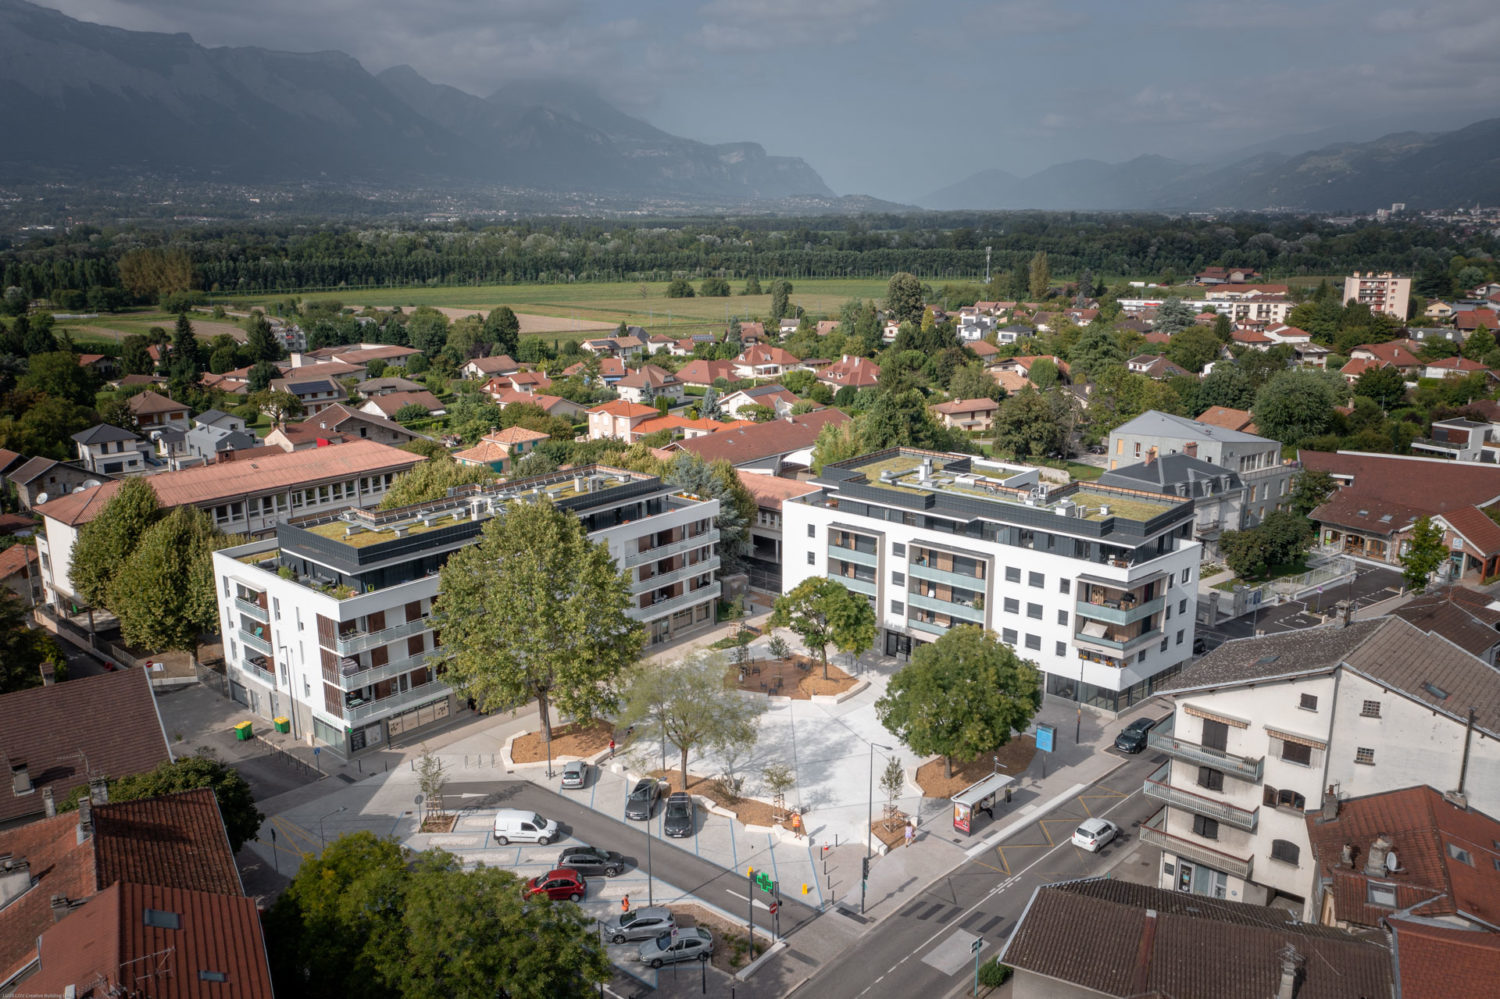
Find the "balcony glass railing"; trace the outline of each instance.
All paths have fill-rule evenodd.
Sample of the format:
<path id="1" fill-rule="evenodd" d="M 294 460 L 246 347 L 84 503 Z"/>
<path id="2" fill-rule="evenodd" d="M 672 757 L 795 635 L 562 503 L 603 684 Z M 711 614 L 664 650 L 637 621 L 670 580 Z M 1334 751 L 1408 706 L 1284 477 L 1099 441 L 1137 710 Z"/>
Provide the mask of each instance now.
<path id="1" fill-rule="evenodd" d="M 872 580 L 867 580 L 856 577 L 847 576 L 834 572 L 830 572 L 827 578 L 842 584 L 851 591 L 874 597 L 878 595 L 876 582 Z"/>
<path id="2" fill-rule="evenodd" d="M 908 566 L 908 574 L 913 578 L 932 581 L 970 589 L 982 590 L 986 587 L 984 578 L 955 571 L 943 569 L 913 561 Z"/>
<path id="3" fill-rule="evenodd" d="M 1081 616 L 1120 625 L 1132 624 L 1161 611 L 1164 606 L 1164 598 L 1157 598 L 1152 600 L 1141 602 L 1131 600 L 1105 599 L 1101 602 L 1094 600 L 1080 600 L 1076 602 L 1076 613 Z"/>
<path id="4" fill-rule="evenodd" d="M 709 585 L 674 598 L 654 603 L 647 607 L 631 607 L 628 612 L 633 619 L 644 621 L 655 619 L 718 597 L 721 589 L 720 583 L 716 581 Z"/>
<path id="5" fill-rule="evenodd" d="M 828 557 L 870 567 L 878 567 L 879 559 L 877 552 L 868 552 L 857 549 L 830 544 L 827 550 Z"/>
<path id="6" fill-rule="evenodd" d="M 356 631 L 340 634 L 335 641 L 335 649 L 342 655 L 352 655 L 429 629 L 431 626 L 429 618 L 420 618 L 375 631 Z"/>
<path id="7" fill-rule="evenodd" d="M 659 574 L 648 578 L 643 578 L 632 583 L 630 588 L 631 594 L 638 594 L 708 572 L 717 571 L 721 565 L 721 560 L 717 555 L 673 571 Z"/>
<path id="8" fill-rule="evenodd" d="M 269 615 L 267 609 L 261 606 L 255 601 L 236 596 L 234 602 L 241 612 L 250 616 L 262 622 L 269 622 Z"/>
<path id="9" fill-rule="evenodd" d="M 716 529 L 711 529 L 694 536 L 641 551 L 625 554 L 624 559 L 624 567 L 634 567 L 649 561 L 657 560 L 686 551 L 719 542 L 720 532 Z"/>
<path id="10" fill-rule="evenodd" d="M 364 722 L 374 718 L 383 716 L 394 711 L 443 697 L 449 689 L 445 685 L 436 681 L 376 700 L 354 703 L 346 702 L 343 708 L 343 717 L 346 722 Z"/>
<path id="11" fill-rule="evenodd" d="M 1094 646 L 1122 653 L 1129 653 L 1161 638 L 1162 632 L 1158 629 L 1152 629 L 1139 635 L 1124 639 L 1114 639 L 1102 636 L 1093 636 L 1080 631 L 1073 636 L 1076 644 Z"/>
<path id="12" fill-rule="evenodd" d="M 415 656 L 411 656 L 389 662 L 382 666 L 348 671 L 340 670 L 339 685 L 345 691 L 354 690 L 396 677 L 435 663 L 443 657 L 442 650 L 429 650 Z"/>
<path id="13" fill-rule="evenodd" d="M 273 649 L 262 628 L 262 635 L 258 635 L 242 627 L 238 632 L 238 636 L 244 645 L 248 648 L 254 649 L 267 655 L 271 654 Z"/>
<path id="14" fill-rule="evenodd" d="M 1165 804 L 1181 808 L 1192 813 L 1214 819 L 1248 832 L 1254 832 L 1257 826 L 1258 809 L 1246 809 L 1195 791 L 1173 785 L 1170 780 L 1171 763 L 1164 765 L 1144 781 L 1143 795 Z"/>
<path id="15" fill-rule="evenodd" d="M 967 604 L 931 597 L 915 592 L 908 592 L 907 601 L 911 606 L 960 618 L 966 621 L 981 624 L 985 623 L 985 612 Z"/>

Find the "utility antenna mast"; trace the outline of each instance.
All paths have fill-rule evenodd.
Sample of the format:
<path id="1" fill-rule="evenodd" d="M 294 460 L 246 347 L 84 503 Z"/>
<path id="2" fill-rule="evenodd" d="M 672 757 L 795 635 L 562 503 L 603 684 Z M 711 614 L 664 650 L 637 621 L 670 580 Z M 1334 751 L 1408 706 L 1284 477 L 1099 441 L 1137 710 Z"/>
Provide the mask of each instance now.
<path id="1" fill-rule="evenodd" d="M 988 285 L 990 281 L 990 269 L 992 246 L 986 246 L 986 264 L 985 283 Z"/>

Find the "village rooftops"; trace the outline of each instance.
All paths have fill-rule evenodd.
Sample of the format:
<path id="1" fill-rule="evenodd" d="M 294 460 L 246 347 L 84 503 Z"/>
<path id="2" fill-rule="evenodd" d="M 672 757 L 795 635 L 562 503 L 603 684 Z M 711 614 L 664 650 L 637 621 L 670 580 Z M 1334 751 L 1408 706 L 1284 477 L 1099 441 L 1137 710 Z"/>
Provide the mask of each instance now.
<path id="1" fill-rule="evenodd" d="M 1138 525 L 1132 533 L 1153 533 L 1171 521 L 1191 513 L 1192 501 L 1132 489 L 1077 482 L 1053 489 L 1039 483 L 1035 468 L 988 461 L 961 455 L 898 447 L 825 466 L 818 481 L 852 497 L 866 498 L 872 503 L 930 510 L 951 516 L 1012 521 L 1024 510 L 1021 519 L 1041 523 L 1058 530 L 1095 535 L 1109 531 L 1116 520 Z M 1079 521 L 1095 526 L 1080 530 Z"/>

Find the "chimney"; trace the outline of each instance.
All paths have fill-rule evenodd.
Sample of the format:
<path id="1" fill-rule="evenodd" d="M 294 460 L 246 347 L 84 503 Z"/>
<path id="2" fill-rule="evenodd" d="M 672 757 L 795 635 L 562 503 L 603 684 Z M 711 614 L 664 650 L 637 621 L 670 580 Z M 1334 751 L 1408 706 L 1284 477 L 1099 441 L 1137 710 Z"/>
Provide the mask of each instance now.
<path id="1" fill-rule="evenodd" d="M 7 855 L 0 858 L 0 910 L 31 888 L 31 879 L 29 863 L 25 858 L 18 858 Z"/>
<path id="2" fill-rule="evenodd" d="M 1188 442 L 1184 448 L 1184 452 L 1187 456 L 1195 458 L 1197 457 L 1197 442 Z"/>
<path id="3" fill-rule="evenodd" d="M 52 685 L 56 682 L 55 669 L 55 665 L 49 660 L 45 660 L 39 665 L 39 670 L 44 686 L 48 686 Z"/>
<path id="4" fill-rule="evenodd" d="M 89 784 L 89 799 L 93 805 L 101 805 L 109 803 L 107 780 L 102 776 L 90 777 Z"/>
<path id="5" fill-rule="evenodd" d="M 65 895 L 57 894 L 50 897 L 50 906 L 54 923 L 61 921 L 74 907 L 74 903 Z"/>
<path id="6" fill-rule="evenodd" d="M 1352 870 L 1355 866 L 1355 848 L 1353 844 L 1347 842 L 1342 846 L 1340 861 L 1340 866 Z"/>
<path id="7" fill-rule="evenodd" d="M 1147 451 L 1144 464 L 1148 466 L 1154 464 L 1157 456 L 1157 448 L 1153 446 L 1147 449 Z"/>
<path id="8" fill-rule="evenodd" d="M 1276 953 L 1280 963 L 1280 977 L 1275 999 L 1295 999 L 1299 984 L 1303 977 L 1303 967 L 1306 959 L 1289 943 Z"/>
<path id="9" fill-rule="evenodd" d="M 1386 834 L 1380 833 L 1373 843 L 1367 856 L 1363 872 L 1366 876 L 1377 877 L 1384 877 L 1387 873 L 1386 859 L 1391 850 L 1392 843 Z"/>
<path id="10" fill-rule="evenodd" d="M 29 793 L 34 789 L 29 774 L 28 765 L 23 761 L 11 763 L 11 769 L 13 784 L 13 792 L 17 795 Z"/>
<path id="11" fill-rule="evenodd" d="M 91 838 L 93 830 L 92 805 L 89 799 L 86 797 L 79 800 L 78 807 L 77 842 L 81 844 Z"/>
<path id="12" fill-rule="evenodd" d="M 47 818 L 55 817 L 57 811 L 52 788 L 49 786 L 42 789 L 42 796 L 44 804 L 44 811 Z"/>
<path id="13" fill-rule="evenodd" d="M 1323 796 L 1321 811 L 1321 821 L 1327 822 L 1337 819 L 1339 814 L 1339 802 L 1334 785 L 1329 785 Z"/>

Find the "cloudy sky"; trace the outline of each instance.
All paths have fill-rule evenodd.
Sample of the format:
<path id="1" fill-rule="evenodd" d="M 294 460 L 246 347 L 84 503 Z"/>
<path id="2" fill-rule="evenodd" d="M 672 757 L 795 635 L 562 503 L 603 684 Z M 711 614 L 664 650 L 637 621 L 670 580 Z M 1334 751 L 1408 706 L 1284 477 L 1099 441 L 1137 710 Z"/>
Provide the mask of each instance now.
<path id="1" fill-rule="evenodd" d="M 1500 4 L 1492 0 L 1435 0 L 1422 6 L 1383 0 L 1197 0 L 926 0 L 255 0 L 37 0 L 79 18 L 138 30 L 185 31 L 204 45 L 254 45 L 294 51 L 337 49 L 353 54 L 371 72 L 406 63 L 430 79 L 485 96 L 510 79 L 559 76 L 595 84 L 611 102 L 673 133 L 705 141 L 759 141 L 770 153 L 803 156 L 838 193 L 862 193 L 906 201 L 991 166 L 1023 175 L 1057 162 L 1086 157 L 1119 162 L 1147 152 L 1194 160 L 1211 159 L 1280 137 L 1331 129 L 1319 139 L 1365 139 L 1398 128 L 1448 128 L 1500 114 Z"/>

